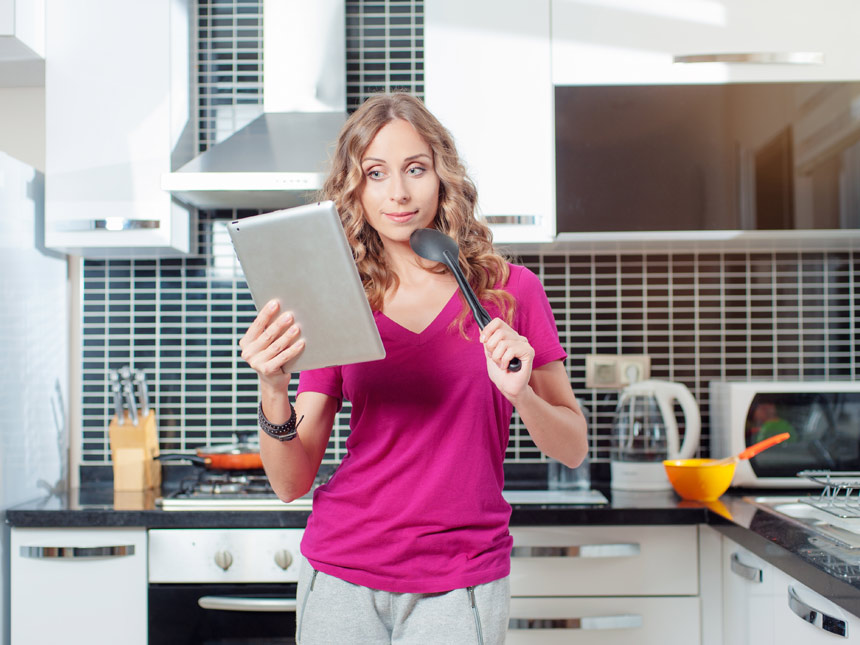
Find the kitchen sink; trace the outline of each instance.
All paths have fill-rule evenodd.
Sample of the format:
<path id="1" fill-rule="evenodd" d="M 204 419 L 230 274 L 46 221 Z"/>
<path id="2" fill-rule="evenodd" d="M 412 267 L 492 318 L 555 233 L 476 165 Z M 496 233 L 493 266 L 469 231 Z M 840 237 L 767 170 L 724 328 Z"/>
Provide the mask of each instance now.
<path id="1" fill-rule="evenodd" d="M 817 496 L 802 497 L 770 496 L 744 497 L 744 500 L 760 509 L 783 518 L 829 540 L 833 541 L 844 548 L 860 549 L 860 500 L 851 500 L 849 504 L 832 502 L 824 500 Z"/>

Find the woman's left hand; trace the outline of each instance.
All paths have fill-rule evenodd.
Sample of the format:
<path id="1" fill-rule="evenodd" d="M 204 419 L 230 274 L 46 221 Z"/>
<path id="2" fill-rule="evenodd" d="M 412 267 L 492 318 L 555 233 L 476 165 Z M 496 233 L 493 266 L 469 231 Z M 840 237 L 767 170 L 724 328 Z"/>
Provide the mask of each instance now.
<path id="1" fill-rule="evenodd" d="M 482 331 L 480 339 L 484 346 L 487 362 L 488 374 L 493 382 L 507 399 L 514 402 L 519 395 L 528 385 L 530 379 L 535 352 L 525 337 L 520 335 L 502 320 L 495 317 Z M 511 372 L 507 370 L 508 363 L 515 357 L 519 358 L 523 367 L 518 372 Z"/>

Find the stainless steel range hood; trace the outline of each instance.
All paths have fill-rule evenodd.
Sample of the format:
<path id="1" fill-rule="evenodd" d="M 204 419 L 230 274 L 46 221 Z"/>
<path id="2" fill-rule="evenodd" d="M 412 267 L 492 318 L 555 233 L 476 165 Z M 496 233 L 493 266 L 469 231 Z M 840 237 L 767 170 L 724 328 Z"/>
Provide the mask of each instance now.
<path id="1" fill-rule="evenodd" d="M 263 33 L 264 113 L 246 126 L 173 172 L 162 175 L 162 187 L 180 201 L 202 209 L 239 208 L 270 210 L 289 207 L 310 201 L 323 183 L 331 150 L 346 118 L 345 75 L 345 3 L 341 0 L 264 0 Z"/>

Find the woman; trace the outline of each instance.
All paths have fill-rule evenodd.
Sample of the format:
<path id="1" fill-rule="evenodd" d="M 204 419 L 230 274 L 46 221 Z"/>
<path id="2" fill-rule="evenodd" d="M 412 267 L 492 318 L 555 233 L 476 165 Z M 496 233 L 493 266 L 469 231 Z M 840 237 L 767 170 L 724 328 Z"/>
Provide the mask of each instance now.
<path id="1" fill-rule="evenodd" d="M 305 345 L 289 312 L 271 303 L 261 311 L 240 342 L 243 357 L 260 375 L 261 452 L 267 474 L 278 496 L 287 502 L 309 492 L 325 452 L 337 412 L 346 397 L 352 406 L 347 455 L 329 482 L 317 488 L 301 549 L 306 561 L 299 583 L 298 643 L 502 643 L 507 625 L 511 539 L 508 529 L 510 507 L 502 498 L 503 464 L 513 408 L 542 452 L 574 468 L 586 455 L 586 425 L 562 363 L 565 357 L 545 293 L 535 275 L 523 267 L 508 264 L 492 247 L 490 230 L 474 217 L 477 195 L 459 159 L 450 134 L 418 100 L 403 93 L 370 97 L 347 121 L 338 140 L 332 169 L 320 197 L 335 200 L 387 353 L 381 361 L 301 372 L 294 410 L 288 396 L 291 364 Z M 416 256 L 408 243 L 411 232 L 433 226 L 454 238 L 460 247 L 460 265 L 493 320 L 480 332 L 447 268 Z M 505 369 L 514 356 L 523 366 L 517 373 Z"/>

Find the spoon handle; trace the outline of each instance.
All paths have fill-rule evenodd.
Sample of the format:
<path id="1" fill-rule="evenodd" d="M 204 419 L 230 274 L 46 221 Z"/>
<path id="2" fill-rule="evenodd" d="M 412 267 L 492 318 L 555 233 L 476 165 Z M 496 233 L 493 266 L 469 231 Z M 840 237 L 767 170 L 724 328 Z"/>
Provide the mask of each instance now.
<path id="1" fill-rule="evenodd" d="M 448 253 L 444 252 L 443 254 L 446 260 L 446 264 L 454 276 L 456 281 L 468 304 L 478 325 L 481 330 L 491 321 L 489 314 L 481 304 L 468 281 L 467 281 L 455 259 L 452 259 Z M 520 370 L 522 366 L 520 359 L 515 357 L 509 361 L 507 369 L 512 372 L 516 372 Z"/>

